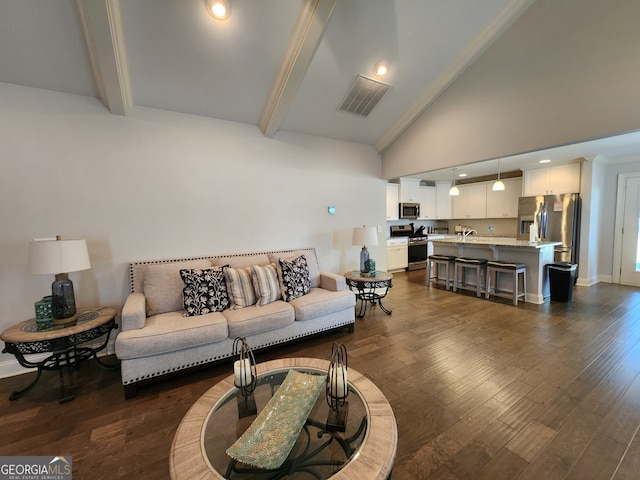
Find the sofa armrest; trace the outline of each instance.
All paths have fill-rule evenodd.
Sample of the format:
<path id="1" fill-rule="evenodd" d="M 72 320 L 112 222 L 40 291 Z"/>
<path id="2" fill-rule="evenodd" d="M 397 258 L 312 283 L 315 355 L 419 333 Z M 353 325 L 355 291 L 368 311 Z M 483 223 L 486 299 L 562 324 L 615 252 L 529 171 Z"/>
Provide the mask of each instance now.
<path id="1" fill-rule="evenodd" d="M 121 317 L 121 331 L 124 331 L 143 328 L 145 324 L 146 314 L 146 300 L 143 293 L 131 293 L 128 297 L 122 310 Z"/>
<path id="2" fill-rule="evenodd" d="M 331 291 L 342 291 L 347 289 L 346 281 L 345 277 L 341 275 L 328 272 L 320 272 L 320 288 Z"/>

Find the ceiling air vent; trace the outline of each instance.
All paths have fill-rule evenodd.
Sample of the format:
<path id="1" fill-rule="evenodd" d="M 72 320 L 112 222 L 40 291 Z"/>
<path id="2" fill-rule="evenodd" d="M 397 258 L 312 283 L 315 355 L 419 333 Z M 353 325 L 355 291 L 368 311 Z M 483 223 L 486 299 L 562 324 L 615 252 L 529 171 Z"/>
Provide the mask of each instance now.
<path id="1" fill-rule="evenodd" d="M 354 83 L 337 110 L 366 117 L 377 104 L 390 87 L 390 86 L 359 74 Z"/>

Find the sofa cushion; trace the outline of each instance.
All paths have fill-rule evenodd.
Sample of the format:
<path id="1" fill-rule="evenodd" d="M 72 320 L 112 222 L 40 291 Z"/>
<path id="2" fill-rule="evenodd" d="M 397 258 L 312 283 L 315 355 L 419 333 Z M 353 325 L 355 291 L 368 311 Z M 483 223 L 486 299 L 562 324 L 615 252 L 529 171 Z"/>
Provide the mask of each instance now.
<path id="1" fill-rule="evenodd" d="M 282 259 L 278 259 L 278 275 L 282 297 L 287 302 L 300 297 L 309 293 L 310 288 L 309 270 L 305 256 L 302 255 L 291 260 Z"/>
<path id="2" fill-rule="evenodd" d="M 355 307 L 355 294 L 349 290 L 334 292 L 318 288 L 312 288 L 309 294 L 303 296 L 292 300 L 289 304 L 294 308 L 296 321 L 303 321 L 346 309 Z"/>
<path id="3" fill-rule="evenodd" d="M 119 359 L 129 359 L 149 356 L 187 349 L 197 346 L 223 341 L 228 338 L 228 331 L 227 320 L 222 313 L 217 312 L 198 316 L 185 317 L 182 310 L 147 317 L 144 329 L 137 329 L 119 333 L 116 340 L 117 355 Z"/>
<path id="4" fill-rule="evenodd" d="M 291 260 L 302 255 L 304 255 L 307 261 L 307 265 L 309 269 L 309 274 L 311 286 L 313 288 L 320 286 L 320 272 L 317 257 L 314 249 L 302 249 L 289 252 L 284 252 L 270 253 L 269 258 L 272 263 L 278 264 L 278 259 Z"/>
<path id="5" fill-rule="evenodd" d="M 258 306 L 263 306 L 273 302 L 281 298 L 281 295 L 275 265 L 271 264 L 263 266 L 254 265 L 252 268 L 252 280 L 257 299 L 256 304 Z"/>
<path id="6" fill-rule="evenodd" d="M 218 257 L 211 260 L 212 266 L 222 266 L 227 265 L 233 268 L 244 268 L 255 265 L 266 265 L 271 263 L 268 254 L 245 254 L 243 255 L 233 255 Z"/>
<path id="7" fill-rule="evenodd" d="M 183 307 L 182 297 L 183 283 L 180 273 L 180 269 L 198 269 L 209 268 L 211 265 L 208 260 L 196 260 L 192 261 L 187 261 L 147 265 L 144 275 L 144 284 L 143 289 L 146 299 L 147 316 L 157 315 L 157 314 L 176 311 L 181 311 Z"/>
<path id="8" fill-rule="evenodd" d="M 224 269 L 225 279 L 228 293 L 232 308 L 236 309 L 254 305 L 256 302 L 256 295 L 253 287 L 252 278 L 252 272 L 251 267 L 241 268 L 233 268 L 229 267 Z"/>
<path id="9" fill-rule="evenodd" d="M 242 337 L 278 329 L 295 322 L 294 309 L 288 304 L 282 301 L 275 301 L 263 306 L 251 306 L 240 309 L 232 310 L 230 309 L 223 312 L 227 320 L 229 333 L 229 338 Z"/>
<path id="10" fill-rule="evenodd" d="M 184 269 L 179 271 L 184 283 L 183 296 L 184 308 L 187 316 L 203 315 L 214 312 L 220 312 L 230 307 L 223 268 L 219 267 L 205 269 Z"/>

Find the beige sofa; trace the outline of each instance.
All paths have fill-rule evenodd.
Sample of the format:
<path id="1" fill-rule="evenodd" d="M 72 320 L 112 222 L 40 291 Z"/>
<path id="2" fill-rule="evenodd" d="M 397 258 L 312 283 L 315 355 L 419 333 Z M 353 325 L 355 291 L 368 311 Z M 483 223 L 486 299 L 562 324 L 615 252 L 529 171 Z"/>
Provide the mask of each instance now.
<path id="1" fill-rule="evenodd" d="M 253 351 L 344 326 L 353 332 L 355 317 L 355 295 L 347 288 L 344 276 L 320 271 L 315 248 L 302 249 L 248 254 L 137 262 L 129 264 L 130 292 L 122 311 L 121 330 L 115 341 L 116 356 L 121 360 L 121 372 L 126 398 L 134 397 L 141 382 L 173 372 L 231 357 L 235 337 L 245 337 Z M 207 285 L 208 293 L 201 297 L 202 285 Z M 228 304 L 223 299 L 224 288 L 227 294 Z M 278 274 L 274 284 L 274 268 Z"/>

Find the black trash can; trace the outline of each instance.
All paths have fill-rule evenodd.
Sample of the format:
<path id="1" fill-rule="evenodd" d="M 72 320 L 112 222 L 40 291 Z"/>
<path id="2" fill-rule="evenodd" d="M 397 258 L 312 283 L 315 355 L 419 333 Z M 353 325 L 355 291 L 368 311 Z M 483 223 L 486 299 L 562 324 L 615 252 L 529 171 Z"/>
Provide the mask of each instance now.
<path id="1" fill-rule="evenodd" d="M 567 302 L 572 300 L 573 287 L 576 280 L 577 264 L 561 262 L 559 263 L 548 264 L 548 268 L 550 284 L 551 301 Z"/>

